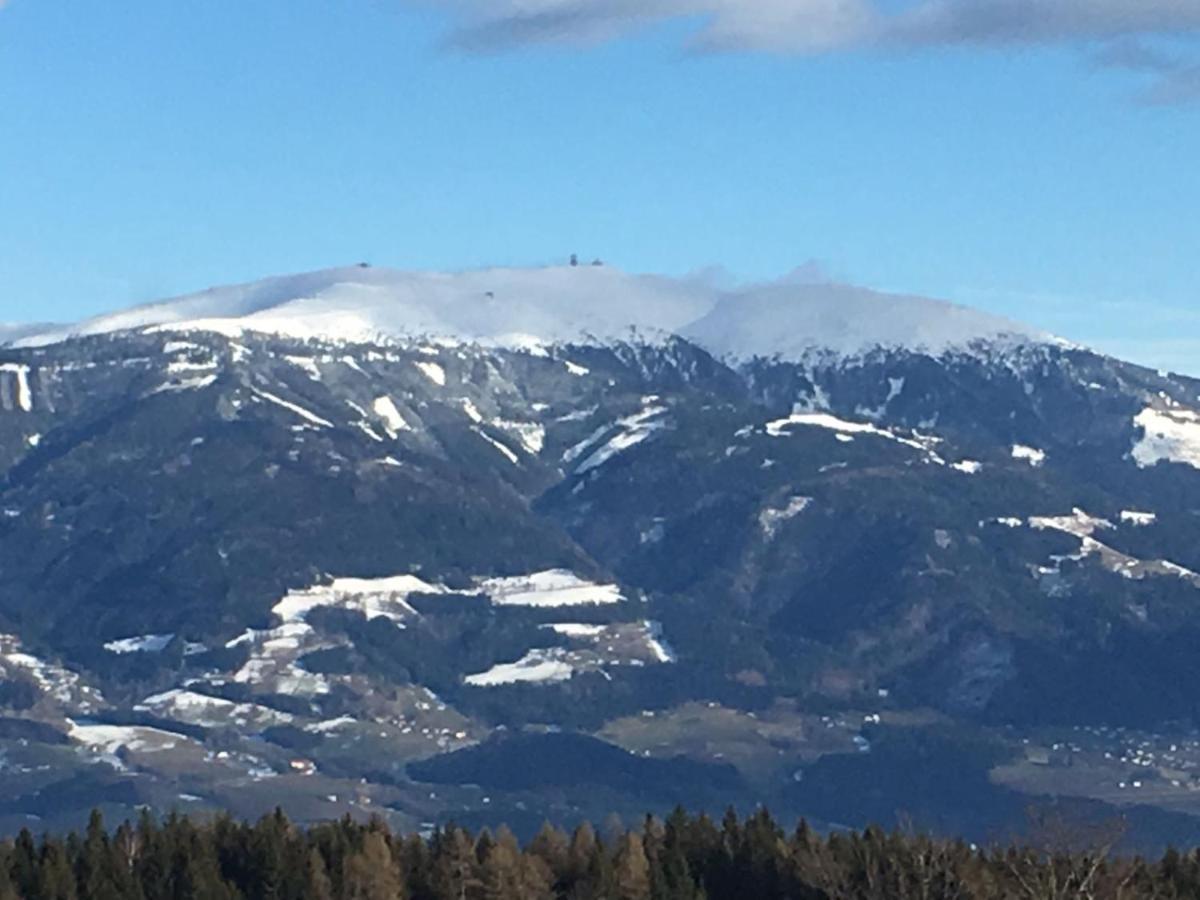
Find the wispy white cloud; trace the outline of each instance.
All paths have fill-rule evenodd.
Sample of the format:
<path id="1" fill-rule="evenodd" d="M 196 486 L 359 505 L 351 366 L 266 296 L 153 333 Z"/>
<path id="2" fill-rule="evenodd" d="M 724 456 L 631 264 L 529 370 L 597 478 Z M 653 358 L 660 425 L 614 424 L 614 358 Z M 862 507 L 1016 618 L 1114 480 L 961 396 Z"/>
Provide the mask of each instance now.
<path id="1" fill-rule="evenodd" d="M 928 45 L 1041 43 L 1200 32 L 1200 4 L 1193 0 L 908 0 L 614 0 L 445 0 L 437 6 L 451 11 L 459 21 L 451 40 L 461 46 L 492 49 L 537 42 L 603 40 L 665 19 L 688 18 L 698 21 L 697 44 L 739 49 L 808 52 L 873 44 L 921 46 Z"/>
<path id="2" fill-rule="evenodd" d="M 898 51 L 944 46 L 998 46 L 1120 42 L 1161 37 L 1200 37 L 1200 0 L 443 0 L 432 5 L 449 12 L 455 21 L 447 43 L 465 51 L 498 51 L 531 44 L 602 42 L 663 21 L 684 20 L 695 23 L 690 47 L 699 50 L 812 54 L 868 47 Z M 1165 65 L 1121 65 L 1155 77 L 1144 98 L 1147 103 L 1176 103 L 1193 99 L 1200 90 L 1200 73 L 1184 59 Z M 431 5 L 429 0 L 405 0 L 411 4 Z"/>

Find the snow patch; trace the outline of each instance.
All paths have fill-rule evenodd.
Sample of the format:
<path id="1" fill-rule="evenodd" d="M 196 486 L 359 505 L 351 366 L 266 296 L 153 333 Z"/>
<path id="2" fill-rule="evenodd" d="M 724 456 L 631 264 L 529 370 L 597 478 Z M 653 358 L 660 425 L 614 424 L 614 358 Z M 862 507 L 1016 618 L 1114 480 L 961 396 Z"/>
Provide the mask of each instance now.
<path id="1" fill-rule="evenodd" d="M 471 429 L 502 454 L 514 465 L 519 465 L 519 459 L 515 452 L 501 442 L 490 436 L 480 427 L 476 426 Z"/>
<path id="2" fill-rule="evenodd" d="M 546 650 L 534 649 L 515 662 L 498 664 L 485 672 L 467 676 L 463 681 L 468 685 L 486 687 L 517 683 L 549 683 L 565 681 L 570 679 L 574 671 L 573 667 L 564 659 L 564 653 L 559 647 Z"/>
<path id="3" fill-rule="evenodd" d="M 663 636 L 663 629 L 661 623 L 652 620 L 642 622 L 646 632 L 646 638 L 648 646 L 655 659 L 662 664 L 677 662 L 677 657 L 673 649 L 666 641 Z"/>
<path id="4" fill-rule="evenodd" d="M 386 432 L 393 440 L 397 438 L 400 432 L 412 429 L 403 417 L 390 396 L 385 395 L 375 399 L 372 408 L 382 421 Z"/>
<path id="5" fill-rule="evenodd" d="M 1132 456 L 1139 467 L 1145 468 L 1161 462 L 1173 462 L 1200 468 L 1200 413 L 1180 408 L 1168 410 L 1148 408 L 1135 417 L 1134 424 L 1143 429 L 1143 434 L 1133 447 Z"/>
<path id="6" fill-rule="evenodd" d="M 1081 509 L 1075 508 L 1070 516 L 1048 517 L 1030 517 L 1029 526 L 1036 530 L 1057 530 L 1081 538 L 1091 537 L 1099 530 L 1109 530 L 1115 527 L 1110 521 L 1092 516 Z"/>
<path id="7" fill-rule="evenodd" d="M 135 711 L 152 713 L 161 717 L 204 727 L 223 727 L 231 723 L 261 727 L 287 724 L 293 720 L 292 716 L 260 705 L 249 703 L 238 703 L 184 689 L 174 689 L 148 697 L 134 707 Z"/>
<path id="8" fill-rule="evenodd" d="M 110 652 L 120 655 L 142 652 L 151 653 L 158 653 L 163 651 L 176 636 L 172 633 L 166 634 L 153 634 L 131 637 L 110 641 L 102 646 Z"/>
<path id="9" fill-rule="evenodd" d="M 0 674 L 4 679 L 11 678 L 18 671 L 30 677 L 42 692 L 54 700 L 85 713 L 93 711 L 105 702 L 99 691 L 85 684 L 77 673 L 39 658 L 24 651 L 20 639 L 13 635 L 0 634 Z"/>
<path id="10" fill-rule="evenodd" d="M 309 423 L 319 427 L 330 428 L 334 427 L 332 423 L 298 405 L 283 399 L 274 394 L 258 388 L 252 388 L 253 392 L 258 396 L 294 413 Z"/>
<path id="11" fill-rule="evenodd" d="M 468 398 L 461 398 L 459 402 L 466 416 L 474 423 L 479 424 L 483 422 L 484 418 L 472 401 Z"/>
<path id="12" fill-rule="evenodd" d="M 1157 513 L 1149 512 L 1130 511 L 1126 510 L 1120 512 L 1120 518 L 1122 522 L 1133 525 L 1135 527 L 1146 527 L 1154 524 L 1157 520 Z"/>
<path id="13" fill-rule="evenodd" d="M 545 442 L 545 427 L 539 423 L 522 422 L 498 419 L 491 424 L 515 435 L 527 452 L 535 456 L 542 452 Z"/>
<path id="14" fill-rule="evenodd" d="M 616 584 L 600 584 L 582 579 L 570 571 L 557 569 L 520 576 L 486 579 L 478 582 L 478 589 L 487 594 L 496 606 L 557 607 L 612 604 L 625 600 Z"/>
<path id="15" fill-rule="evenodd" d="M 149 727 L 94 724 L 79 724 L 68 719 L 69 737 L 90 750 L 114 757 L 122 748 L 135 752 L 158 752 L 173 749 L 180 743 L 189 741 L 185 736 L 172 732 Z"/>
<path id="16" fill-rule="evenodd" d="M 215 383 L 218 375 L 214 374 L 184 378 L 177 378 L 161 385 L 149 393 L 153 394 L 172 393 L 204 389 Z"/>
<path id="17" fill-rule="evenodd" d="M 1033 467 L 1041 467 L 1044 463 L 1046 459 L 1046 453 L 1042 450 L 1024 445 L 1017 444 L 1012 447 L 1011 454 L 1014 459 L 1027 461 Z"/>
<path id="18" fill-rule="evenodd" d="M 405 600 L 412 593 L 444 593 L 446 589 L 439 585 L 430 584 L 413 575 L 399 575 L 375 579 L 353 578 L 337 578 L 330 583 L 288 593 L 271 610 L 284 624 L 304 622 L 309 612 L 319 607 L 332 607 L 360 612 L 368 618 L 384 617 L 394 622 L 401 622 L 417 613 Z"/>
<path id="19" fill-rule="evenodd" d="M 855 435 L 869 435 L 889 440 L 922 452 L 932 462 L 943 464 L 942 460 L 931 449 L 939 440 L 934 438 L 922 436 L 915 433 L 913 437 L 905 437 L 890 430 L 871 423 L 855 422 L 839 418 L 829 413 L 813 412 L 794 412 L 791 416 L 767 423 L 766 428 L 767 434 L 773 437 L 788 437 L 793 427 L 811 427 L 825 429 L 834 431 L 839 440 L 844 442 Z"/>
<path id="20" fill-rule="evenodd" d="M 643 397 L 643 409 L 634 415 L 620 419 L 612 426 L 606 426 L 599 429 L 586 441 L 568 451 L 568 455 L 571 459 L 587 450 L 614 427 L 620 430 L 602 446 L 595 450 L 575 468 L 575 474 L 581 474 L 601 466 L 620 453 L 642 443 L 654 433 L 664 428 L 666 423 L 655 421 L 667 411 L 665 406 L 657 405 L 658 396 Z"/>
<path id="21" fill-rule="evenodd" d="M 14 375 L 16 388 L 15 399 L 17 407 L 25 412 L 33 412 L 32 396 L 29 383 L 30 366 L 24 364 L 8 363 L 0 363 L 0 373 L 8 373 Z"/>
<path id="22" fill-rule="evenodd" d="M 311 357 L 305 357 L 289 355 L 282 357 L 289 363 L 303 370 L 311 380 L 317 381 L 321 381 L 322 376 L 316 360 Z"/>
<path id="23" fill-rule="evenodd" d="M 442 366 L 434 362 L 422 361 L 414 361 L 414 365 L 418 369 L 431 381 L 440 387 L 444 387 L 446 383 L 446 373 Z"/>
<path id="24" fill-rule="evenodd" d="M 595 624 L 573 623 L 557 623 L 542 626 L 566 637 L 581 639 L 596 639 L 606 631 L 607 626 Z"/>
<path id="25" fill-rule="evenodd" d="M 790 499 L 786 505 L 781 508 L 766 508 L 759 514 L 759 524 L 764 537 L 769 541 L 775 538 L 783 524 L 805 511 L 812 502 L 813 498 L 798 496 Z"/>

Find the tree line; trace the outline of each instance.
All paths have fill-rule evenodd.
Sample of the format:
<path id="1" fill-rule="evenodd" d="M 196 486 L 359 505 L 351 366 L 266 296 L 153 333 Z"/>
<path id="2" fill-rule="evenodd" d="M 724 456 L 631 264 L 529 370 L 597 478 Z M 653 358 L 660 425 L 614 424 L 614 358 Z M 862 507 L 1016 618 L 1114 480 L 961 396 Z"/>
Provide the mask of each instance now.
<path id="1" fill-rule="evenodd" d="M 719 820 L 678 810 L 664 821 L 650 816 L 636 828 L 608 827 L 602 836 L 588 823 L 570 833 L 548 824 L 524 846 L 505 828 L 473 834 L 452 824 L 425 836 L 393 834 L 380 820 L 362 823 L 347 819 L 302 828 L 278 811 L 250 825 L 224 816 L 202 821 L 175 814 L 160 820 L 147 813 L 110 831 L 96 812 L 83 833 L 35 838 L 27 829 L 0 845 L 0 900 L 373 900 L 751 900 L 958 900 L 998 898 L 1127 900 L 1200 896 L 1200 853 L 1169 851 L 1158 860 L 1112 856 L 1110 844 L 1082 848 L 1017 845 L 978 848 L 960 841 L 934 839 L 908 830 L 817 833 L 805 823 L 788 832 L 762 810 L 743 820 L 731 812 Z"/>

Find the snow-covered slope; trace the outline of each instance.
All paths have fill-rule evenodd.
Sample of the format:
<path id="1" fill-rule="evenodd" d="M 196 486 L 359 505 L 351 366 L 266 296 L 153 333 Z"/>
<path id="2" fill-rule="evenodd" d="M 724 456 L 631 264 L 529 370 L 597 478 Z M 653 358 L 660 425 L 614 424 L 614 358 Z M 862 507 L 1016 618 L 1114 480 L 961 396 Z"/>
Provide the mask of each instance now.
<path id="1" fill-rule="evenodd" d="M 777 282 L 727 292 L 703 280 L 629 274 L 608 266 L 478 270 L 454 274 L 418 273 L 363 267 L 339 268 L 214 289 L 23 336 L 14 344 L 34 347 L 76 336 L 158 326 L 203 329 L 232 334 L 247 330 L 305 338 L 364 340 L 418 336 L 516 347 L 550 343 L 581 342 L 637 338 L 654 342 L 672 333 L 685 336 L 719 356 L 746 359 L 756 356 L 796 357 L 817 347 L 850 354 L 879 346 L 941 352 L 1007 336 L 1030 341 L 1046 337 L 1010 322 L 941 301 L 889 295 L 841 285 Z"/>
<path id="2" fill-rule="evenodd" d="M 936 354 L 968 347 L 976 341 L 1020 342 L 1052 339 L 1011 321 L 943 301 L 882 293 L 845 284 L 775 284 L 760 286 L 722 296 L 707 315 L 683 329 L 682 335 L 701 345 L 733 358 L 774 357 L 796 359 L 816 347 L 849 356 L 875 347 L 912 349 Z"/>
<path id="3" fill-rule="evenodd" d="M 47 324 L 24 324 L 0 322 L 0 347 L 28 336 L 54 331 L 58 327 Z"/>

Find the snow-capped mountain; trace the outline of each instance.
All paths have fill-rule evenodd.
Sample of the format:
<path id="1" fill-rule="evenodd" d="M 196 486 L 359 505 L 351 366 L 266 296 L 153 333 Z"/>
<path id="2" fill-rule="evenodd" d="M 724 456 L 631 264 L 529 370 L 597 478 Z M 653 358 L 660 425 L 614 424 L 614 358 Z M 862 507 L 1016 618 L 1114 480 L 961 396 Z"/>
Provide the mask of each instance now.
<path id="1" fill-rule="evenodd" d="M 421 337 L 506 347 L 638 339 L 654 341 L 678 334 L 720 357 L 747 360 L 757 356 L 796 359 L 815 348 L 853 355 L 878 346 L 939 353 L 1002 337 L 1014 342 L 1050 340 L 1047 336 L 1005 320 L 945 302 L 885 294 L 838 284 L 786 281 L 730 291 L 703 280 L 627 274 L 606 266 L 479 270 L 455 274 L 415 273 L 355 266 L 272 279 L 202 292 L 20 337 L 15 344 L 30 347 L 79 336 L 150 327 L 215 331 L 229 335 L 251 330 L 291 337 L 356 341 Z"/>
<path id="2" fill-rule="evenodd" d="M 0 817 L 69 816 L 91 804 L 230 807 L 249 814 L 289 797 L 298 817 L 381 812 L 409 825 L 440 819 L 527 821 L 669 805 L 759 802 L 844 823 L 899 808 L 985 832 L 1048 790 L 1041 758 L 1071 757 L 1070 793 L 1082 804 L 1155 804 L 1164 835 L 1187 834 L 1200 751 L 1190 679 L 1200 641 L 1200 382 L 1149 371 L 960 307 L 839 286 L 783 283 L 739 291 L 594 267 L 426 275 L 353 267 L 204 292 L 57 329 L 35 328 L 0 351 Z M 515 774 L 503 736 L 521 731 L 522 741 L 564 729 L 631 751 L 622 775 L 605 780 L 580 761 L 576 786 L 538 782 L 536 759 Z M 955 772 L 953 797 L 904 778 L 880 800 L 881 772 Z M 1151 794 L 1118 794 L 1134 767 Z"/>

